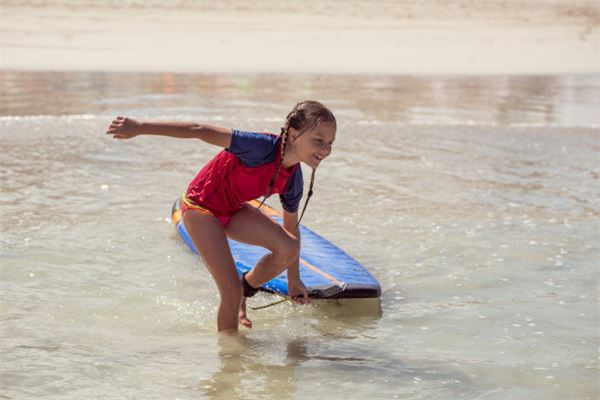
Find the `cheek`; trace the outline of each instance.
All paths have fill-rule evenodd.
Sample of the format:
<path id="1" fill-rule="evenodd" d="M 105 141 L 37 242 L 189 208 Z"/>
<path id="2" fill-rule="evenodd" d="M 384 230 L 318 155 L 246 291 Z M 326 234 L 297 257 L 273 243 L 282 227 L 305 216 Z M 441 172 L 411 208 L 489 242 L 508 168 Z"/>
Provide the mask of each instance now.
<path id="1" fill-rule="evenodd" d="M 312 155 L 315 151 L 315 147 L 310 144 L 305 144 L 305 145 L 301 147 L 299 153 L 305 155 Z"/>
<path id="2" fill-rule="evenodd" d="M 308 142 L 310 143 L 304 143 L 300 146 L 298 146 L 298 154 L 299 154 L 305 157 L 309 157 L 315 154 L 319 154 L 321 152 L 321 148 L 316 144 L 312 143 Z"/>

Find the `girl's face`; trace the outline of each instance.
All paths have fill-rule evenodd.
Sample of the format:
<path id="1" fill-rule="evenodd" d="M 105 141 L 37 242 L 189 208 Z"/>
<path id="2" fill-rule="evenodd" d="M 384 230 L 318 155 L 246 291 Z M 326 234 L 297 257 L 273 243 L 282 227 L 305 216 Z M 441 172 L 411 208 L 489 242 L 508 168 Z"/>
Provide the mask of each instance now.
<path id="1" fill-rule="evenodd" d="M 298 132 L 292 128 L 290 131 L 290 139 L 293 144 L 296 155 L 301 162 L 303 162 L 313 169 L 318 167 L 322 160 L 329 156 L 332 150 L 332 145 L 335 139 L 336 131 L 336 127 L 334 123 L 330 122 L 321 122 L 315 127 L 302 133 L 298 137 Z"/>

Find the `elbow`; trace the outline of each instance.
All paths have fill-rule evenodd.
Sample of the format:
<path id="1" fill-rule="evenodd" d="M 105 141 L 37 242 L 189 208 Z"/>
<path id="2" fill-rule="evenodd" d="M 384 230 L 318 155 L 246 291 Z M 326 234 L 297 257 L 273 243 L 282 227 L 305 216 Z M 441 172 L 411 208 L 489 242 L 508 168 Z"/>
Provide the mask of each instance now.
<path id="1" fill-rule="evenodd" d="M 203 140 L 203 136 L 205 131 L 206 131 L 206 126 L 202 124 L 196 123 L 195 123 L 190 126 L 190 130 L 192 134 L 193 137 L 200 140 Z"/>

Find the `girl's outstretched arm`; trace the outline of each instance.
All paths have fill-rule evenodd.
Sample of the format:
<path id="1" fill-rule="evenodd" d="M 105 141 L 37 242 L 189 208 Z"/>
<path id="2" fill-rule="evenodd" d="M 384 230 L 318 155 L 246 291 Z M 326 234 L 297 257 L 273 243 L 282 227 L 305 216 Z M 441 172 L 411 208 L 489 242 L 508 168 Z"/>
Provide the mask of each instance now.
<path id="1" fill-rule="evenodd" d="M 192 122 L 171 122 L 159 121 L 155 122 L 139 121 L 132 118 L 126 118 L 119 116 L 113 120 L 105 133 L 112 135 L 116 139 L 129 139 L 139 135 L 158 135 L 179 138 L 183 138 L 200 139 L 208 143 L 216 145 L 225 148 L 230 146 L 232 130 L 227 128 L 205 125 Z"/>

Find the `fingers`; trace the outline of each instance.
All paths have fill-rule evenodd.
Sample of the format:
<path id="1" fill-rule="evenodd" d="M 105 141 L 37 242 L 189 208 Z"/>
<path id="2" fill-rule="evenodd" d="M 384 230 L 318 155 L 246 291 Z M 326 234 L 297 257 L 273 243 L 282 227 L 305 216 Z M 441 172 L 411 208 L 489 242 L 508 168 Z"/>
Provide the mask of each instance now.
<path id="1" fill-rule="evenodd" d="M 296 296 L 298 297 L 293 298 L 293 303 L 299 305 L 307 305 L 309 300 L 301 296 Z"/>
<path id="2" fill-rule="evenodd" d="M 121 116 L 117 116 L 111 123 L 108 128 L 106 132 L 106 134 L 113 134 L 113 135 L 118 132 L 120 128 L 122 128 L 126 119 L 127 118 L 125 118 Z M 115 138 L 123 139 L 125 137 L 116 137 L 115 135 Z"/>
<path id="3" fill-rule="evenodd" d="M 293 303 L 296 304 L 305 305 L 309 303 L 308 295 L 306 290 L 303 290 L 302 294 L 298 295 L 296 295 L 291 298 Z"/>
<path id="4" fill-rule="evenodd" d="M 303 295 L 303 296 L 301 300 L 301 304 L 303 305 L 307 305 L 309 302 L 308 296 L 306 292 Z"/>

